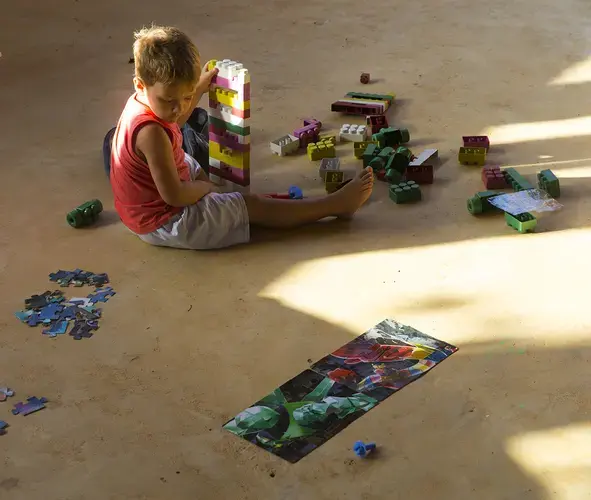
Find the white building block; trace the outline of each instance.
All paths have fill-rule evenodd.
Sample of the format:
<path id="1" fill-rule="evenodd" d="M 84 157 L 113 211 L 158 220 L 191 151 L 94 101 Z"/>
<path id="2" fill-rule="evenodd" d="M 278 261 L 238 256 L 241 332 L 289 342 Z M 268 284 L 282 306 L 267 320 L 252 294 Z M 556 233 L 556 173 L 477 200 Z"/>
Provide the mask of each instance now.
<path id="1" fill-rule="evenodd" d="M 339 141 L 345 141 L 360 142 L 366 140 L 368 136 L 368 129 L 366 125 L 344 124 L 341 128 L 339 132 Z"/>
<path id="2" fill-rule="evenodd" d="M 270 148 L 272 152 L 280 156 L 283 156 L 291 154 L 295 152 L 299 149 L 299 139 L 291 134 L 286 135 L 281 137 L 280 138 L 270 142 Z"/>
<path id="3" fill-rule="evenodd" d="M 430 161 L 438 159 L 438 149 L 426 149 L 418 155 L 416 159 L 412 160 L 409 164 L 409 166 L 420 166 Z"/>
<path id="4" fill-rule="evenodd" d="M 247 69 L 242 64 L 232 60 L 228 59 L 224 59 L 224 60 L 216 62 L 216 67 L 218 70 L 218 74 L 219 76 L 228 80 L 232 80 L 237 83 L 245 84 L 250 82 L 250 75 Z"/>

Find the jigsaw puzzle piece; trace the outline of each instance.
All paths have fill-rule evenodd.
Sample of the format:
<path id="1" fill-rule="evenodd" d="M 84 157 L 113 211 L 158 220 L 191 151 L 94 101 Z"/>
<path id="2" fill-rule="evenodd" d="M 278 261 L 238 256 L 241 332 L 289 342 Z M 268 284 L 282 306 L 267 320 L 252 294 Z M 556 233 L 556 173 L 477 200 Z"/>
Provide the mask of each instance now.
<path id="1" fill-rule="evenodd" d="M 46 323 L 59 319 L 59 314 L 63 311 L 64 307 L 60 304 L 56 303 L 51 303 L 43 308 L 38 312 L 38 318 L 42 321 Z"/>
<path id="2" fill-rule="evenodd" d="M 68 300 L 67 304 L 72 305 L 79 307 L 86 307 L 92 304 L 90 299 L 85 297 L 86 298 L 84 298 L 75 297 Z"/>
<path id="3" fill-rule="evenodd" d="M 51 324 L 50 327 L 43 330 L 42 333 L 49 336 L 53 338 L 60 334 L 64 334 L 67 330 L 69 321 L 65 320 L 61 320 Z"/>
<path id="4" fill-rule="evenodd" d="M 7 387 L 0 387 L 0 402 L 4 402 L 9 397 L 15 396 L 14 395 L 14 391 L 10 389 Z"/>
<path id="5" fill-rule="evenodd" d="M 49 274 L 49 280 L 54 282 L 58 282 L 63 279 L 67 276 L 68 272 L 63 270 L 58 270 L 57 272 Z"/>
<path id="6" fill-rule="evenodd" d="M 83 338 L 91 338 L 93 335 L 92 331 L 98 329 L 98 323 L 95 321 L 89 321 L 77 319 L 72 330 L 68 333 L 76 340 L 80 340 Z"/>
<path id="7" fill-rule="evenodd" d="M 96 290 L 95 293 L 92 293 L 87 296 L 91 301 L 92 303 L 101 302 L 105 302 L 112 296 L 116 294 L 112 287 L 101 288 Z"/>
<path id="8" fill-rule="evenodd" d="M 28 326 L 34 327 L 43 322 L 39 317 L 39 314 L 36 312 L 32 312 L 27 321 Z"/>
<path id="9" fill-rule="evenodd" d="M 8 425 L 5 421 L 1 421 L 0 419 L 0 435 L 2 435 L 6 434 L 6 430 L 5 430 L 8 426 Z"/>
<path id="10" fill-rule="evenodd" d="M 109 278 L 107 274 L 106 273 L 102 273 L 100 274 L 93 274 L 89 277 L 88 282 L 89 285 L 98 286 L 96 287 L 101 287 L 108 283 L 109 283 Z"/>
<path id="11" fill-rule="evenodd" d="M 58 319 L 61 320 L 71 320 L 76 318 L 77 310 L 79 308 L 74 305 L 66 305 L 60 313 Z"/>
<path id="12" fill-rule="evenodd" d="M 23 311 L 19 311 L 15 313 L 16 317 L 23 322 L 28 322 L 28 319 L 32 316 L 34 312 L 31 310 L 27 310 Z"/>
<path id="13" fill-rule="evenodd" d="M 46 404 L 48 399 L 44 398 L 31 397 L 27 399 L 27 403 L 20 402 L 15 405 L 12 411 L 13 415 L 21 414 L 21 415 L 25 416 L 45 408 L 45 402 Z"/>

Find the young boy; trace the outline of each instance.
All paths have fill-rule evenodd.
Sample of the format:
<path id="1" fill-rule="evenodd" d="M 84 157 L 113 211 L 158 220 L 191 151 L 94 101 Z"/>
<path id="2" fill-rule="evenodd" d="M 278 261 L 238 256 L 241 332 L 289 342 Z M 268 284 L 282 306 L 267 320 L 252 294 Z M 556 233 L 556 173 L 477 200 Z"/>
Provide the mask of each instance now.
<path id="1" fill-rule="evenodd" d="M 197 162 L 183 150 L 183 137 L 180 129 L 191 116 L 203 94 L 207 93 L 217 70 L 202 72 L 199 52 L 187 36 L 176 28 L 152 26 L 135 33 L 134 53 L 135 75 L 134 81 L 135 93 L 129 98 L 114 132 L 110 157 L 110 177 L 116 209 L 123 223 L 143 241 L 155 245 L 192 249 L 215 249 L 248 242 L 250 238 L 250 225 L 277 228 L 295 227 L 331 216 L 350 217 L 370 196 L 374 184 L 371 168 L 364 169 L 358 176 L 335 193 L 317 199 L 283 200 L 257 195 L 220 192 Z"/>

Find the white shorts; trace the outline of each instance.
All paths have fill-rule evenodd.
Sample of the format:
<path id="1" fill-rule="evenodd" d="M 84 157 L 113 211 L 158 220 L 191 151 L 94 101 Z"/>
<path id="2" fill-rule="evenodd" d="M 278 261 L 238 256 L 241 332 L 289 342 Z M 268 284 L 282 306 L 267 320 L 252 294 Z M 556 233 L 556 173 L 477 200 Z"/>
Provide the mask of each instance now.
<path id="1" fill-rule="evenodd" d="M 230 193 L 211 193 L 205 196 L 195 204 L 186 207 L 160 228 L 148 234 L 138 235 L 141 240 L 152 245 L 199 250 L 223 248 L 248 242 L 250 238 L 250 230 L 248 212 L 242 193 L 232 192 Z M 196 180 L 201 168 L 195 159 L 185 153 L 185 160 L 188 165 L 192 181 Z"/>

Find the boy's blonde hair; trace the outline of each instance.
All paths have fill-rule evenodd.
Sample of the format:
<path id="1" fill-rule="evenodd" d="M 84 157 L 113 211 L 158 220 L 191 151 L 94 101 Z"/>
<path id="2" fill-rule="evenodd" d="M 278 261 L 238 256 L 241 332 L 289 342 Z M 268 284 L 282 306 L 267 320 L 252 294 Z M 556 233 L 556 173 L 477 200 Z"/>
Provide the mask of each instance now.
<path id="1" fill-rule="evenodd" d="M 134 33 L 135 40 L 133 48 L 135 67 L 135 76 L 141 80 L 146 86 L 152 86 L 158 82 L 166 85 L 174 83 L 186 83 L 193 84 L 197 82 L 201 72 L 200 55 L 197 48 L 186 34 L 174 27 L 152 26 L 143 28 Z"/>

